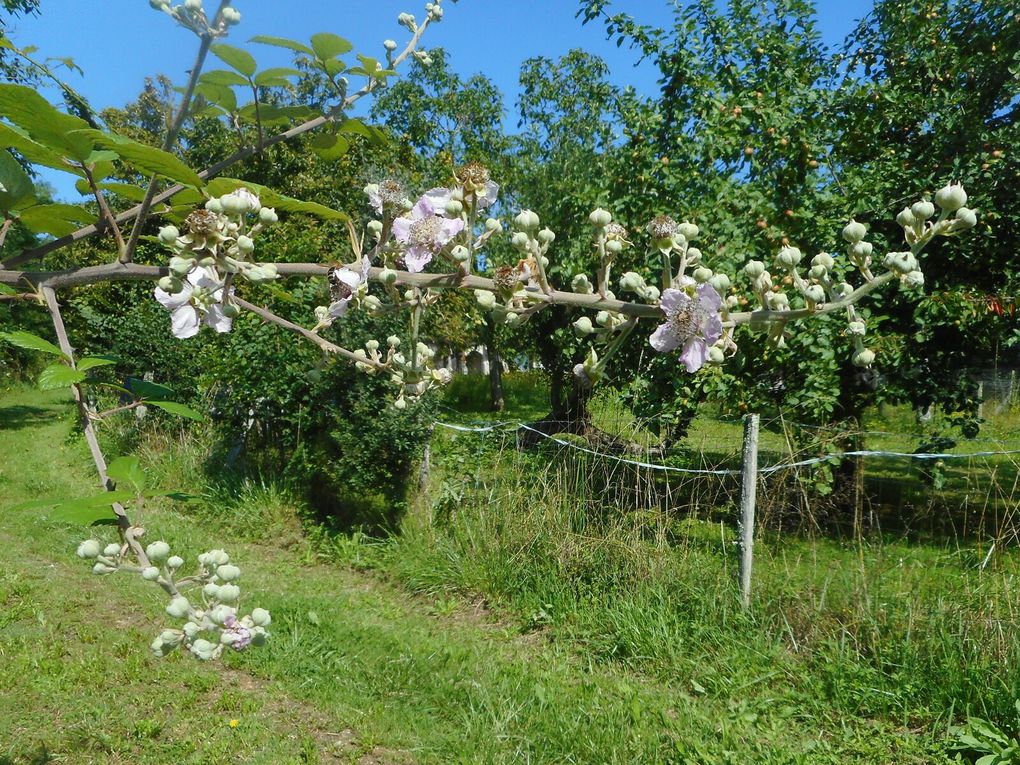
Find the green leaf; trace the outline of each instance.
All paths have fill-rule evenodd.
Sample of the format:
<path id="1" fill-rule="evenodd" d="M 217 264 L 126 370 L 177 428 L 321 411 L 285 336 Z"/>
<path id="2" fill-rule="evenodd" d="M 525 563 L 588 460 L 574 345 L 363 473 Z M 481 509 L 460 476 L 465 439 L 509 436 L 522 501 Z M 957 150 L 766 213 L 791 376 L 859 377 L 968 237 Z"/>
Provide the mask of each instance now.
<path id="1" fill-rule="evenodd" d="M 256 85 L 264 87 L 285 87 L 292 84 L 288 78 L 301 76 L 301 71 L 292 68 L 280 67 L 267 69 L 258 73 L 254 79 Z"/>
<path id="2" fill-rule="evenodd" d="M 135 396 L 140 399 L 144 399 L 148 403 L 152 403 L 169 399 L 175 395 L 175 391 L 169 387 L 155 383 L 135 378 L 130 378 L 127 382 L 127 389 Z"/>
<path id="3" fill-rule="evenodd" d="M 334 160 L 339 158 L 348 152 L 350 148 L 350 142 L 344 138 L 332 133 L 320 133 L 312 138 L 309 143 L 310 146 L 317 156 L 326 160 Z"/>
<path id="4" fill-rule="evenodd" d="M 109 356 L 90 356 L 79 359 L 76 364 L 76 368 L 80 371 L 85 372 L 95 368 L 104 366 L 115 365 L 118 360 Z"/>
<path id="5" fill-rule="evenodd" d="M 0 87 L 0 116 L 5 117 L 28 133 L 32 139 L 50 149 L 83 163 L 94 148 L 89 137 L 81 132 L 89 127 L 84 120 L 61 112 L 55 108 L 33 89 L 25 86 L 3 83 Z"/>
<path id="6" fill-rule="evenodd" d="M 286 124 L 295 121 L 303 121 L 320 114 L 306 106 L 292 106 L 280 107 L 268 104 L 260 104 L 257 110 L 254 103 L 250 103 L 237 110 L 238 116 L 245 121 L 256 122 L 256 116 L 263 125 Z"/>
<path id="7" fill-rule="evenodd" d="M 311 45 L 315 55 L 320 59 L 324 61 L 349 52 L 354 48 L 353 44 L 347 40 L 331 33 L 318 33 L 311 36 Z"/>
<path id="8" fill-rule="evenodd" d="M 228 113 L 234 113 L 237 109 L 237 97 L 232 88 L 222 85 L 207 83 L 201 83 L 196 88 L 196 92 L 211 103 L 222 108 Z"/>
<path id="9" fill-rule="evenodd" d="M 348 220 L 349 218 L 345 213 L 314 202 L 301 201 L 278 193 L 264 186 L 248 181 L 222 177 L 211 180 L 207 187 L 208 192 L 213 196 L 221 196 L 242 187 L 246 187 L 257 193 L 263 206 L 275 208 L 279 211 L 305 213 L 331 220 Z"/>
<path id="10" fill-rule="evenodd" d="M 120 135 L 90 129 L 81 132 L 87 134 L 94 142 L 112 149 L 127 163 L 137 169 L 153 174 L 165 177 L 173 181 L 198 188 L 202 187 L 203 183 L 200 176 L 180 159 L 173 154 Z"/>
<path id="11" fill-rule="evenodd" d="M 224 62 L 248 78 L 252 77 L 255 73 L 257 68 L 256 62 L 253 56 L 244 50 L 222 43 L 211 46 L 211 51 Z"/>
<path id="12" fill-rule="evenodd" d="M 35 197 L 35 190 L 31 180 L 21 165 L 9 152 L 10 151 L 0 151 L 0 211 L 7 212 L 33 202 Z"/>
<path id="13" fill-rule="evenodd" d="M 28 332 L 22 331 L 16 331 L 14 332 L 0 333 L 0 337 L 15 346 L 24 349 L 33 350 L 58 356 L 65 357 L 65 355 L 61 349 L 49 341 Z"/>
<path id="14" fill-rule="evenodd" d="M 202 75 L 201 82 L 215 85 L 226 86 L 245 86 L 249 85 L 249 80 L 234 72 L 227 70 L 212 70 Z"/>
<path id="15" fill-rule="evenodd" d="M 118 483 L 130 483 L 134 489 L 136 494 L 144 493 L 146 482 L 146 478 L 137 456 L 129 455 L 116 458 L 107 466 L 107 476 Z"/>
<path id="16" fill-rule="evenodd" d="M 136 498 L 131 493 L 123 491 L 108 491 L 94 496 L 57 503 L 47 516 L 50 521 L 74 524 L 89 525 L 104 522 L 112 522 L 116 520 L 116 515 L 113 511 L 112 506 L 114 502 L 124 504 L 132 501 Z"/>
<path id="17" fill-rule="evenodd" d="M 0 147 L 7 148 L 13 148 L 26 158 L 29 162 L 68 172 L 75 172 L 63 158 L 61 154 L 33 140 L 26 131 L 16 126 L 0 123 Z"/>
<path id="18" fill-rule="evenodd" d="M 359 135 L 367 139 L 374 145 L 384 145 L 388 142 L 386 136 L 379 128 L 366 124 L 359 119 L 349 119 L 341 123 L 338 129 L 338 132 L 355 135 Z"/>
<path id="19" fill-rule="evenodd" d="M 204 416 L 195 410 L 183 404 L 169 401 L 147 401 L 148 404 L 155 406 L 169 413 L 190 419 L 196 421 L 204 421 Z"/>
<path id="20" fill-rule="evenodd" d="M 29 230 L 38 233 L 46 233 L 58 237 L 67 235 L 77 230 L 81 225 L 94 221 L 94 216 L 81 206 L 59 203 L 52 204 L 36 205 L 19 211 L 19 219 Z"/>
<path id="21" fill-rule="evenodd" d="M 299 42 L 285 38 L 265 35 L 258 35 L 250 39 L 253 42 L 285 48 L 312 56 L 316 53 L 308 46 Z"/>
<path id="22" fill-rule="evenodd" d="M 146 194 L 146 189 L 134 184 L 122 183 L 100 183 L 96 186 L 101 190 L 108 191 L 129 201 L 137 203 L 141 202 L 144 198 Z M 76 183 L 76 189 L 84 195 L 90 194 L 91 190 L 86 179 L 79 179 Z"/>
<path id="23" fill-rule="evenodd" d="M 10 286 L 5 284 L 0 284 L 0 294 L 5 295 L 12 295 L 17 294 L 17 290 Z"/>
<path id="24" fill-rule="evenodd" d="M 50 390 L 65 387 L 82 382 L 86 377 L 85 373 L 62 363 L 58 363 L 46 367 L 40 373 L 38 379 L 38 387 L 43 390 Z"/>

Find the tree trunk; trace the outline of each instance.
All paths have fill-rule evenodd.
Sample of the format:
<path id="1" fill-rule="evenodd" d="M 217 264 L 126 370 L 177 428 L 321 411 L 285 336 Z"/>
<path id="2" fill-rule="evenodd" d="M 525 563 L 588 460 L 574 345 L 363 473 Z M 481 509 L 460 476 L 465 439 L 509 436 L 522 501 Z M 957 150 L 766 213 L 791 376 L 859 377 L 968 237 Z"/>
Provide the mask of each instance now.
<path id="1" fill-rule="evenodd" d="M 491 406 L 493 411 L 503 411 L 505 404 L 502 379 L 502 360 L 497 349 L 495 334 L 495 326 L 491 317 L 486 316 L 486 332 L 485 339 L 487 352 L 489 360 L 489 377 L 491 396 Z"/>

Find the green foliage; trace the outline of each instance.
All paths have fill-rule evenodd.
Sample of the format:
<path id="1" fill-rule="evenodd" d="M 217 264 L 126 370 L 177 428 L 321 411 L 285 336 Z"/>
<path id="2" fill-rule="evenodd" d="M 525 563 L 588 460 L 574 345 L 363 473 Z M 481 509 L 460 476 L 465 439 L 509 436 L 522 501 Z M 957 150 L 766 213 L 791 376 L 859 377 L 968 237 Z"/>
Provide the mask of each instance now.
<path id="1" fill-rule="evenodd" d="M 954 749 L 969 756 L 976 765 L 1017 765 L 1020 761 L 1020 740 L 1006 733 L 993 723 L 978 717 L 969 717 L 964 725 L 953 727 L 950 732 L 954 739 L 953 744 Z M 1020 700 L 1015 705 L 1018 717 L 1016 722 L 1020 722 Z"/>

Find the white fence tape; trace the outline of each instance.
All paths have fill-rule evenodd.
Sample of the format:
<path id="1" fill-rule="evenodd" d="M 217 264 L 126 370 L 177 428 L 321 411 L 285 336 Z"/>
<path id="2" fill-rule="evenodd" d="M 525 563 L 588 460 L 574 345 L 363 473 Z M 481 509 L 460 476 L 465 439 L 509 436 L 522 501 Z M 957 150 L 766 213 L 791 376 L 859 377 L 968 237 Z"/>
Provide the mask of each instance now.
<path id="1" fill-rule="evenodd" d="M 621 463 L 654 470 L 690 474 L 713 475 L 740 475 L 742 471 L 735 469 L 703 469 L 683 468 L 639 461 L 596 451 L 542 432 L 523 423 L 501 422 L 479 427 L 437 422 L 438 426 L 459 432 L 474 433 L 490 432 L 501 429 L 524 430 L 537 434 L 562 446 Z M 839 452 L 795 462 L 769 466 L 759 468 L 759 473 L 768 474 L 794 468 L 816 465 L 835 459 L 850 457 L 882 457 L 935 460 L 979 458 L 1020 454 L 1020 449 L 999 451 L 984 451 L 969 453 L 912 453 L 872 450 L 863 450 Z"/>

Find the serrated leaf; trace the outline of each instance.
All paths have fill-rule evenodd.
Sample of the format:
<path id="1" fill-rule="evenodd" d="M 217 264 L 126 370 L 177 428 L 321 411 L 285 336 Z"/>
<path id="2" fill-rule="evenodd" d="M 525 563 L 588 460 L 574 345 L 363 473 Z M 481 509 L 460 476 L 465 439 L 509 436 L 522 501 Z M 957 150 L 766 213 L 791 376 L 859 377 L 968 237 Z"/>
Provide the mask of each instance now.
<path id="1" fill-rule="evenodd" d="M 145 403 L 159 408 L 169 413 L 199 422 L 204 421 L 204 416 L 195 410 L 183 404 L 177 402 L 167 401 L 148 401 Z"/>
<path id="2" fill-rule="evenodd" d="M 135 396 L 140 399 L 144 399 L 148 403 L 159 401 L 167 400 L 175 395 L 175 391 L 167 386 L 135 378 L 129 378 L 126 382 L 127 389 Z"/>
<path id="3" fill-rule="evenodd" d="M 221 108 L 230 114 L 237 110 L 237 96 L 233 89 L 227 86 L 209 83 L 201 83 L 196 88 L 196 92 L 202 96 L 209 102 Z"/>
<path id="4" fill-rule="evenodd" d="M 71 168 L 63 158 L 61 154 L 33 140 L 26 131 L 16 126 L 0 123 L 0 147 L 15 149 L 31 163 L 69 172 L 80 172 Z"/>
<path id="5" fill-rule="evenodd" d="M 319 33 L 312 35 L 310 40 L 312 49 L 317 57 L 324 61 L 349 52 L 354 48 L 353 44 L 347 40 L 331 33 Z"/>
<path id="6" fill-rule="evenodd" d="M 207 187 L 208 192 L 213 196 L 221 196 L 242 187 L 246 187 L 258 194 L 264 207 L 272 207 L 280 211 L 305 213 L 331 220 L 348 220 L 349 216 L 342 212 L 317 203 L 298 200 L 278 193 L 264 186 L 248 181 L 222 177 L 211 180 Z"/>
<path id="7" fill-rule="evenodd" d="M 123 198 L 129 201 L 137 203 L 142 201 L 146 194 L 146 189 L 134 184 L 122 183 L 100 183 L 96 185 L 100 190 L 107 191 Z M 87 194 L 91 191 L 86 180 L 82 179 L 76 182 L 76 188 L 83 194 Z"/>
<path id="8" fill-rule="evenodd" d="M 256 85 L 264 87 L 283 87 L 291 85 L 289 77 L 301 77 L 301 72 L 295 69 L 286 67 L 278 67 L 267 69 L 258 73 L 254 79 Z"/>
<path id="9" fill-rule="evenodd" d="M 83 163 L 94 148 L 89 137 L 80 131 L 89 127 L 84 120 L 59 111 L 32 88 L 3 82 L 0 86 L 0 115 L 5 117 L 28 133 L 31 138 L 49 149 Z"/>
<path id="10" fill-rule="evenodd" d="M 315 56 L 315 52 L 308 46 L 304 44 L 290 39 L 266 35 L 258 35 L 250 39 L 253 42 L 289 49 L 296 52 L 304 53 L 311 56 Z"/>
<path id="11" fill-rule="evenodd" d="M 24 349 L 33 350 L 58 356 L 65 357 L 65 355 L 61 349 L 49 341 L 31 333 L 24 331 L 9 332 L 0 333 L 0 337 L 11 344 Z"/>
<path id="12" fill-rule="evenodd" d="M 163 176 L 173 181 L 198 188 L 202 187 L 203 183 L 201 177 L 181 160 L 173 154 L 120 135 L 90 129 L 82 132 L 86 134 L 97 144 L 108 147 L 116 151 L 123 161 L 135 168 L 151 174 Z"/>
<path id="13" fill-rule="evenodd" d="M 85 373 L 62 363 L 58 363 L 46 367 L 40 372 L 37 383 L 41 390 L 52 390 L 70 386 L 82 382 L 86 377 Z"/>
<path id="14" fill-rule="evenodd" d="M 215 85 L 226 86 L 245 86 L 249 85 L 248 79 L 235 72 L 227 70 L 212 70 L 201 75 L 201 82 Z"/>
<path id="15" fill-rule="evenodd" d="M 333 133 L 320 133 L 312 138 L 309 144 L 313 151 L 321 158 L 327 160 L 335 160 L 347 153 L 350 148 L 350 142 L 346 139 Z"/>
<path id="16" fill-rule="evenodd" d="M 109 356 L 90 356 L 79 359 L 76 363 L 76 368 L 80 371 L 85 372 L 98 367 L 113 365 L 117 364 L 117 359 Z"/>
<path id="17" fill-rule="evenodd" d="M 35 198 L 35 191 L 33 183 L 19 162 L 7 150 L 0 150 L 0 211 L 7 212 L 33 203 Z"/>
<path id="18" fill-rule="evenodd" d="M 247 52 L 241 49 L 227 44 L 222 43 L 211 46 L 211 51 L 225 63 L 233 68 L 248 78 L 252 77 L 255 73 L 257 69 L 257 64 L 253 56 Z"/>
<path id="19" fill-rule="evenodd" d="M 79 206 L 60 203 L 53 204 L 35 205 L 19 211 L 19 219 L 29 230 L 35 233 L 46 233 L 58 237 L 67 235 L 77 230 L 81 225 L 94 221 L 94 216 L 84 208 Z"/>
<path id="20" fill-rule="evenodd" d="M 145 492 L 146 478 L 137 455 L 120 456 L 107 465 L 107 476 L 118 483 L 129 483 L 134 488 L 136 495 Z"/>

